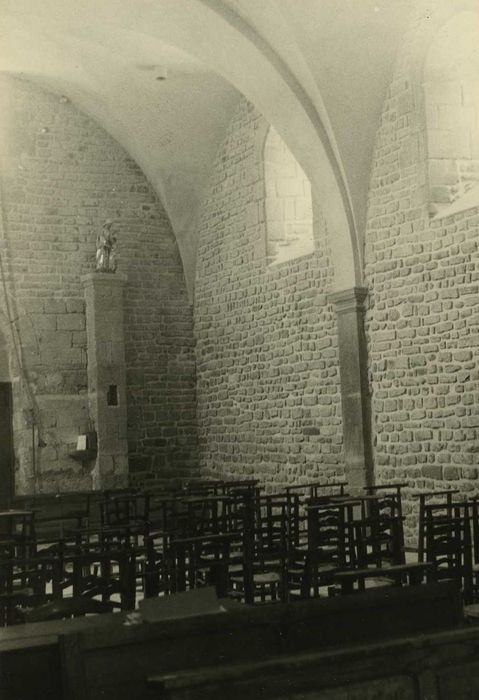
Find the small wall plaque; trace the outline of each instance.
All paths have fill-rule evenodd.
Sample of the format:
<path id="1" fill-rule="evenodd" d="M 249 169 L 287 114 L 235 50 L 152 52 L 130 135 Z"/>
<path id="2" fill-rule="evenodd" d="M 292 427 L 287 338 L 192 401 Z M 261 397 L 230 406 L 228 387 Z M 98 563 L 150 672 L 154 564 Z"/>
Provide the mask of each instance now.
<path id="1" fill-rule="evenodd" d="M 76 448 L 78 451 L 87 449 L 87 434 L 83 434 L 78 436 L 77 443 L 77 448 Z"/>

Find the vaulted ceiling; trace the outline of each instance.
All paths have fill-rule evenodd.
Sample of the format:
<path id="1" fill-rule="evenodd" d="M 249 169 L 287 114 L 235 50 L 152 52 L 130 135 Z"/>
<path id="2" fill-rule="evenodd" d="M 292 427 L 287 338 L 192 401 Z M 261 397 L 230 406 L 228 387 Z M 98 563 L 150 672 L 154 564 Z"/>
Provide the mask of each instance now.
<path id="1" fill-rule="evenodd" d="M 236 105 L 242 94 L 251 100 L 280 133 L 308 175 L 314 187 L 329 204 L 332 226 L 338 242 L 336 262 L 342 261 L 338 287 L 360 282 L 362 245 L 370 161 L 378 122 L 397 49 L 414 0 L 121 0 L 0 0 L 0 70 L 40 83 L 46 88 L 64 95 L 109 131 L 140 165 L 160 197 L 168 213 L 178 241 L 190 290 L 194 284 L 197 220 L 215 156 Z"/>

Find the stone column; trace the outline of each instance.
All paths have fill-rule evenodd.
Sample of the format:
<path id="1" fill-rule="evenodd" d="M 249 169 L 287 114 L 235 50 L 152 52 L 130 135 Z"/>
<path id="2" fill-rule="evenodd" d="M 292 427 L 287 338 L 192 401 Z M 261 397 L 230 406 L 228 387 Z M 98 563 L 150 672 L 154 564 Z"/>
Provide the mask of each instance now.
<path id="1" fill-rule="evenodd" d="M 336 305 L 337 318 L 343 426 L 343 434 L 347 479 L 352 488 L 359 488 L 373 483 L 373 461 L 371 437 L 371 412 L 368 379 L 367 347 L 364 326 L 364 303 L 368 292 L 366 288 L 356 287 L 329 295 L 329 300 Z"/>
<path id="2" fill-rule="evenodd" d="M 117 273 L 92 272 L 82 278 L 85 290 L 88 362 L 88 386 L 90 415 L 97 433 L 98 443 L 98 452 L 92 476 L 92 489 L 118 488 L 127 486 L 128 479 L 126 380 L 123 319 L 123 291 L 127 276 Z"/>

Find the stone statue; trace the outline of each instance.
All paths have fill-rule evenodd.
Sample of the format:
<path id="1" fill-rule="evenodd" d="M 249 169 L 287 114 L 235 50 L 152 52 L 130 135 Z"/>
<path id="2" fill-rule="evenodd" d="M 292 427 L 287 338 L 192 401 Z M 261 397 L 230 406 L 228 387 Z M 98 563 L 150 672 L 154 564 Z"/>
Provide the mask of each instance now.
<path id="1" fill-rule="evenodd" d="M 96 244 L 97 248 L 96 257 L 96 271 L 113 273 L 116 271 L 117 265 L 115 250 L 115 247 L 117 239 L 112 229 L 113 224 L 112 220 L 108 219 L 103 226 L 102 231 L 98 234 Z"/>

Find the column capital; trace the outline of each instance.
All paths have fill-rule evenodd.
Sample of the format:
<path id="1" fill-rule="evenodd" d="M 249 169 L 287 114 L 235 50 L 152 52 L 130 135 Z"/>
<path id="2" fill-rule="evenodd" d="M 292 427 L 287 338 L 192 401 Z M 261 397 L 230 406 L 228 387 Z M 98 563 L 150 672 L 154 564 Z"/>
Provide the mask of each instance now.
<path id="1" fill-rule="evenodd" d="M 124 286 L 127 281 L 127 275 L 123 273 L 112 273 L 94 271 L 81 276 L 81 280 L 84 287 L 93 286 Z"/>
<path id="2" fill-rule="evenodd" d="M 352 288 L 335 292 L 329 295 L 328 296 L 328 301 L 336 306 L 336 311 L 338 314 L 352 312 L 350 311 L 365 312 L 365 301 L 368 295 L 368 288 L 364 287 L 352 287 Z"/>

